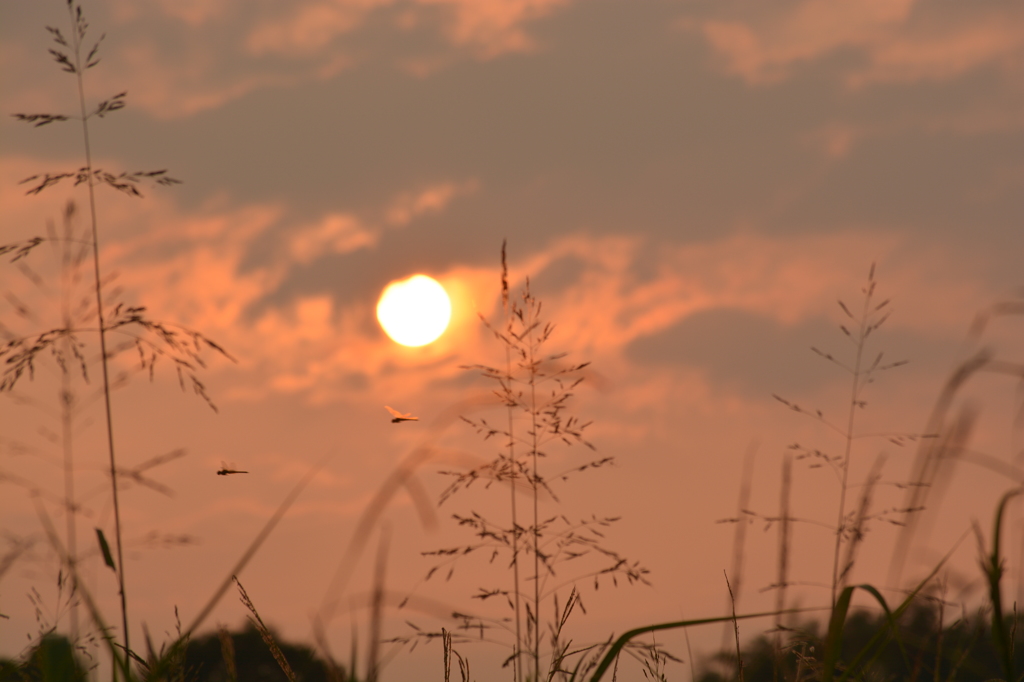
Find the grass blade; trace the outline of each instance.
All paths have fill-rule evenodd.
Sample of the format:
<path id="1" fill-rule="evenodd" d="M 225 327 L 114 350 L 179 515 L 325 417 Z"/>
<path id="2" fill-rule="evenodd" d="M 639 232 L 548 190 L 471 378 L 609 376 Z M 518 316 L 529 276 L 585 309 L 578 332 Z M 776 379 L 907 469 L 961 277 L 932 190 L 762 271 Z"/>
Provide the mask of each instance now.
<path id="1" fill-rule="evenodd" d="M 640 635 L 661 630 L 675 629 L 701 625 L 764 617 L 772 617 L 780 614 L 775 611 L 768 612 L 682 621 L 663 623 L 645 626 L 628 631 L 622 635 L 616 640 L 605 654 L 592 677 L 590 682 L 598 682 L 612 665 L 625 645 L 634 638 Z M 799 613 L 827 610 L 828 607 L 811 607 L 807 608 L 787 609 L 782 614 Z"/>
<path id="2" fill-rule="evenodd" d="M 97 536 L 99 545 L 106 565 L 112 569 L 116 574 L 117 568 L 113 559 L 109 545 L 102 530 L 98 528 L 95 529 Z"/>

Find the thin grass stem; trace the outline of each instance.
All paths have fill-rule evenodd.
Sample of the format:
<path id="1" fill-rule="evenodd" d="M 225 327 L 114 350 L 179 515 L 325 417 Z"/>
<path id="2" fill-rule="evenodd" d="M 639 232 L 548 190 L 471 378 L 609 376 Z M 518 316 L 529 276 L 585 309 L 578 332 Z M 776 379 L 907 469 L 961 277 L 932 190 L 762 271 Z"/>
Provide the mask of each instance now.
<path id="1" fill-rule="evenodd" d="M 780 494 L 780 511 L 777 590 L 776 599 L 776 610 L 778 614 L 775 620 L 776 635 L 775 642 L 776 655 L 781 645 L 781 615 L 784 609 L 789 578 L 788 573 L 791 544 L 791 524 L 790 511 L 792 468 L 792 457 L 787 454 L 783 461 L 782 474 L 782 482 Z"/>
<path id="2" fill-rule="evenodd" d="M 126 652 L 131 652 L 130 643 L 121 521 L 117 479 L 117 473 L 110 392 L 110 385 L 103 305 L 99 251 L 98 225 L 95 194 L 95 181 L 93 171 L 87 111 L 85 101 L 84 77 L 81 61 L 81 40 L 83 35 L 80 12 L 76 17 L 76 7 L 71 3 L 67 4 L 72 30 L 73 51 L 81 117 L 90 212 L 95 292 L 97 306 L 105 414 L 110 471 L 112 501 L 115 526 L 115 540 L 118 566 L 117 571 L 122 621 L 124 648 Z M 127 680 L 129 675 L 126 655 L 124 675 Z"/>
<path id="3" fill-rule="evenodd" d="M 74 413 L 74 395 L 72 391 L 71 374 L 67 368 L 62 368 L 60 393 L 62 449 L 63 453 L 65 494 L 64 505 L 66 517 L 66 525 L 68 560 L 72 568 L 77 561 L 77 512 L 75 499 L 72 420 Z M 62 323 L 65 329 L 72 329 L 70 296 L 72 285 L 69 246 L 66 241 L 61 243 L 61 309 Z M 70 637 L 73 644 L 78 638 L 78 607 L 76 599 L 72 599 L 70 610 Z M 70 237 L 71 225 L 71 218 L 74 212 L 74 204 L 69 202 L 65 211 L 65 235 Z M 77 573 L 71 569 L 72 593 L 78 592 Z M 64 340 L 65 353 L 71 356 L 71 340 L 65 335 Z"/>
<path id="4" fill-rule="evenodd" d="M 522 646 L 521 623 L 521 585 L 519 569 L 519 528 L 517 512 L 516 487 L 518 468 L 515 452 L 514 417 L 513 404 L 508 400 L 506 404 L 508 423 L 508 451 L 511 483 L 509 487 L 512 536 L 512 562 L 514 590 L 515 644 L 512 660 L 514 682 L 521 682 L 522 676 L 520 657 Z M 507 241 L 503 240 L 501 254 L 501 267 L 502 305 L 506 334 L 510 333 L 512 324 L 509 308 L 509 295 L 506 250 Z M 506 380 L 511 385 L 512 373 L 511 346 L 505 343 Z"/>
<path id="5" fill-rule="evenodd" d="M 539 498 L 540 481 L 539 468 L 539 430 L 536 388 L 537 365 L 535 359 L 535 348 L 533 340 L 533 332 L 536 321 L 529 291 L 529 280 L 527 280 L 525 293 L 527 321 L 527 344 L 530 398 L 531 432 L 531 452 L 533 468 L 532 494 L 533 500 L 534 580 L 534 653 L 534 682 L 540 682 L 540 627 L 539 623 L 540 605 L 540 531 Z"/>

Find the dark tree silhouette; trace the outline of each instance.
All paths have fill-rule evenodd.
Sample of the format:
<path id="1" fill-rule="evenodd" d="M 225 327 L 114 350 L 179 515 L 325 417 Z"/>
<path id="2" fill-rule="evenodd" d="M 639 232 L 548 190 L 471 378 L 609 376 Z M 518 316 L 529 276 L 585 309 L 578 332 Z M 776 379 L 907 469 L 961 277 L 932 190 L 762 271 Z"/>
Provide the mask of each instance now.
<path id="1" fill-rule="evenodd" d="M 226 633 L 231 645 L 228 649 L 233 659 L 235 674 L 231 676 L 220 636 L 214 633 L 189 641 L 185 653 L 183 668 L 164 669 L 169 675 L 157 678 L 193 682 L 289 682 L 286 676 L 256 629 L 250 624 L 244 630 Z M 0 658 L 0 682 L 87 682 L 87 670 L 66 636 L 50 633 L 45 635 L 19 660 Z M 317 658 L 311 648 L 301 645 L 287 643 L 273 637 L 299 682 L 326 682 L 331 679 L 327 664 Z M 151 679 L 152 673 L 140 668 L 133 679 L 144 680 Z M 343 672 L 339 678 L 348 681 Z"/>
<path id="2" fill-rule="evenodd" d="M 67 637 L 53 633 L 48 633 L 43 636 L 36 645 L 31 648 L 22 662 L 9 659 L 0 659 L 0 682 L 86 682 L 87 672 L 80 659 L 75 653 L 71 644 Z"/>
<path id="3" fill-rule="evenodd" d="M 287 677 L 254 627 L 249 623 L 243 631 L 229 633 L 234 655 L 234 663 L 238 680 L 248 682 L 287 682 Z M 190 640 L 185 655 L 185 680 L 197 682 L 227 682 L 231 679 L 220 637 L 215 633 Z M 326 682 L 331 679 L 327 664 L 316 657 L 312 649 L 306 646 L 286 643 L 274 635 L 275 641 L 300 682 Z"/>

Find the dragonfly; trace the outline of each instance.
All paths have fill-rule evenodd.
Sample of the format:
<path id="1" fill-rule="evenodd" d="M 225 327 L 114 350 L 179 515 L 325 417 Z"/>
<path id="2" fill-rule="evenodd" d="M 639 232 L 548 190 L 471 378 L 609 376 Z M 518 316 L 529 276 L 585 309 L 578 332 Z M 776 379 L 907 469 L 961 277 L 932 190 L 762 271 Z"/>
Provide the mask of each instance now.
<path id="1" fill-rule="evenodd" d="M 414 417 L 409 413 L 404 414 L 386 405 L 385 407 L 392 416 L 392 423 L 399 423 L 405 421 L 419 421 L 418 417 Z"/>
<path id="2" fill-rule="evenodd" d="M 226 464 L 222 461 L 222 468 L 216 472 L 217 475 L 224 476 L 231 474 L 246 474 L 250 472 L 244 471 L 231 468 Z"/>

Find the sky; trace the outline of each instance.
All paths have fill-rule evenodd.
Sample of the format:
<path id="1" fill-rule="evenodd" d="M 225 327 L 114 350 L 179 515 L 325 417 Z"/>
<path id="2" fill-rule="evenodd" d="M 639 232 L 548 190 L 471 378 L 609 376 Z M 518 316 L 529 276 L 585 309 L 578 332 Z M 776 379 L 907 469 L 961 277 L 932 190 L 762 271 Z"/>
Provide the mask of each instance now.
<path id="1" fill-rule="evenodd" d="M 855 418 L 849 500 L 859 500 L 873 463 L 884 457 L 869 527 L 850 580 L 896 589 L 924 576 L 951 550 L 942 589 L 952 603 L 978 603 L 974 522 L 988 535 L 996 499 L 1020 477 L 1019 393 L 1013 376 L 979 371 L 956 395 L 948 417 L 975 415 L 970 435 L 932 489 L 910 543 L 891 522 L 905 506 L 918 446 L 889 436 L 929 432 L 929 416 L 951 371 L 982 347 L 1011 364 L 1020 355 L 1020 315 L 991 315 L 979 335 L 968 334 L 978 314 L 1021 297 L 1024 222 L 1024 7 L 1005 0 L 787 0 L 771 3 L 686 0 L 296 0 L 286 3 L 228 0 L 108 0 L 85 3 L 88 48 L 102 34 L 98 65 L 85 73 L 87 107 L 126 91 L 125 108 L 89 121 L 94 166 L 114 172 L 166 169 L 181 185 L 140 184 L 141 199 L 98 186 L 95 203 L 108 301 L 144 307 L 149 318 L 197 330 L 227 350 L 234 362 L 206 349 L 198 376 L 218 411 L 180 385 L 171 361 L 157 361 L 151 381 L 130 352 L 112 361 L 113 373 L 129 377 L 111 399 L 118 466 L 128 472 L 179 448 L 185 454 L 144 470 L 148 486 L 124 477 L 121 505 L 129 605 L 136 641 L 144 622 L 156 640 L 193 619 L 294 486 L 318 463 L 325 462 L 239 576 L 265 620 L 288 639 L 311 641 L 311 621 L 347 555 L 355 566 L 327 635 L 336 653 L 347 651 L 352 627 L 367 635 L 365 602 L 380 537 L 388 537 L 386 589 L 436 600 L 438 608 L 387 610 L 386 637 L 451 626 L 448 610 L 504 616 L 500 605 L 471 598 L 478 588 L 510 584 L 508 565 L 466 556 L 451 580 L 422 580 L 433 564 L 423 552 L 473 541 L 451 516 L 476 511 L 507 524 L 509 487 L 477 484 L 425 514 L 405 488 L 368 518 L 375 494 L 402 465 L 432 501 L 450 481 L 437 470 L 464 471 L 499 455 L 501 443 L 480 436 L 458 416 L 501 423 L 491 381 L 465 366 L 504 364 L 505 350 L 480 319 L 501 325 L 501 244 L 514 301 L 527 283 L 554 329 L 544 351 L 588 365 L 568 404 L 596 451 L 578 445 L 546 451 L 549 476 L 603 456 L 615 461 L 562 482 L 541 510 L 575 519 L 622 517 L 606 531 L 607 546 L 649 569 L 650 586 L 579 583 L 588 614 L 575 614 L 576 641 L 594 641 L 643 624 L 726 614 L 729 573 L 741 613 L 773 608 L 781 473 L 787 453 L 843 454 L 846 440 L 824 422 L 846 426 L 855 348 L 841 330 L 861 308 L 870 271 L 889 319 L 867 339 L 865 357 L 909 363 L 877 374 Z M 49 356 L 0 400 L 0 553 L 16 558 L 0 577 L 0 654 L 17 654 L 46 621 L 67 629 L 71 617 L 56 593 L 58 562 L 41 526 L 38 498 L 66 542 L 58 367 Z M 87 188 L 64 182 L 32 196 L 21 179 L 83 167 L 82 125 L 74 119 L 37 128 L 6 115 L 0 121 L 0 244 L 62 230 L 65 201 L 74 200 L 73 234 L 89 228 Z M 74 373 L 77 540 L 87 585 L 111 621 L 117 621 L 116 580 L 95 549 L 95 527 L 114 535 L 95 333 L 82 332 L 90 382 Z M 8 4 L 0 22 L 0 91 L 5 113 L 78 113 L 77 82 L 50 59 L 50 25 L 70 35 L 64 2 Z M 827 605 L 840 483 L 836 470 L 812 456 L 793 461 L 790 605 Z M 45 243 L 17 263 L 0 263 L 0 321 L 7 339 L 60 326 L 60 252 Z M 386 284 L 418 273 L 435 277 L 452 297 L 452 322 L 440 340 L 420 348 L 400 347 L 382 332 L 373 313 Z M 384 675 L 399 681 L 442 662 L 437 642 L 395 654 Z M 735 519 L 747 453 L 752 453 L 744 561 L 734 564 Z M 1024 550 L 1021 509 L 1011 507 L 1008 578 L 1016 592 Z M 202 626 L 238 627 L 246 612 L 230 592 Z M 466 644 L 463 651 L 484 670 L 502 658 L 499 646 Z M 721 629 L 691 629 L 696 654 L 718 646 Z M 889 566 L 896 545 L 909 547 L 901 584 L 889 584 Z M 385 404 L 419 416 L 420 422 L 391 423 Z M 677 631 L 658 641 L 690 661 Z M 74 300 L 88 294 L 87 270 L 70 285 Z M 353 545 L 361 519 L 373 521 L 364 545 Z M 773 624 L 753 620 L 740 633 L 752 638 Z M 411 469 L 407 459 L 427 446 L 433 454 Z M 688 662 L 669 669 L 670 679 L 687 679 Z M 215 476 L 225 463 L 249 474 Z"/>

